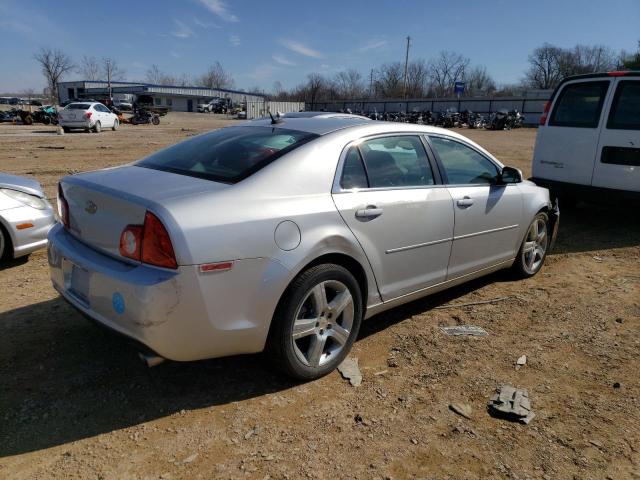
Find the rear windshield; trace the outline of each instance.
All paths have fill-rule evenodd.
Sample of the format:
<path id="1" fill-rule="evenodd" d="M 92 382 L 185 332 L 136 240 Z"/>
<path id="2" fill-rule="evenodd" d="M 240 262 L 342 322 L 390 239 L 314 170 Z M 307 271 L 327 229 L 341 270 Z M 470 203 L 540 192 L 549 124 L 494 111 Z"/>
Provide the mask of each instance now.
<path id="1" fill-rule="evenodd" d="M 270 127 L 237 126 L 225 128 L 195 137 L 155 153 L 135 164 L 139 166 L 228 183 L 235 183 L 249 176 L 283 155 L 319 136 L 311 133 Z"/>
<path id="2" fill-rule="evenodd" d="M 87 110 L 89 109 L 91 105 L 90 104 L 78 103 L 73 103 L 66 106 L 65 109 L 70 110 Z"/>

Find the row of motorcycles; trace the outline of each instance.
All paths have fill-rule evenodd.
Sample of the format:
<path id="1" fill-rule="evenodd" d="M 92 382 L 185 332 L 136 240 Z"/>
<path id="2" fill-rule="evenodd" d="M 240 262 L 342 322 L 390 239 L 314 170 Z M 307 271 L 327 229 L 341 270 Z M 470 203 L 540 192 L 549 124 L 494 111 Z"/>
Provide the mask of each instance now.
<path id="1" fill-rule="evenodd" d="M 435 114 L 429 110 L 420 112 L 416 111 L 407 113 L 403 112 L 388 112 L 380 113 L 376 112 L 367 114 L 361 113 L 373 120 L 387 121 L 425 125 L 431 125 L 446 128 L 461 128 L 465 127 L 473 129 L 485 128 L 492 130 L 508 130 L 522 127 L 524 123 L 524 116 L 516 109 L 509 111 L 505 110 L 501 110 L 494 112 L 488 117 L 478 113 L 467 110 L 459 112 L 453 109 L 449 109 Z"/>
<path id="2" fill-rule="evenodd" d="M 26 125 L 31 125 L 34 123 L 42 123 L 46 125 L 58 125 L 58 113 L 54 106 L 43 106 L 32 112 L 20 109 L 14 108 L 8 111 L 0 112 L 0 123 L 8 122 L 13 123 L 20 121 Z"/>

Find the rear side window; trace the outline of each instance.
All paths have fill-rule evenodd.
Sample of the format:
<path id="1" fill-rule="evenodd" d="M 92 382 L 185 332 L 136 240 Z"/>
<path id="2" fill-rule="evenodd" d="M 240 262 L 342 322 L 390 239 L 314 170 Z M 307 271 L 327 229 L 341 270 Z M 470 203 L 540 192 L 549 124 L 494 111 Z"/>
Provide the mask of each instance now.
<path id="1" fill-rule="evenodd" d="M 319 136 L 311 133 L 278 128 L 264 127 L 239 126 L 225 128 L 194 137 L 153 154 L 135 164 L 139 166 L 226 183 L 235 183 L 249 176 L 283 155 Z"/>
<path id="2" fill-rule="evenodd" d="M 587 82 L 572 84 L 565 86 L 555 104 L 549 125 L 554 126 L 586 128 L 594 128 L 598 126 L 600 115 L 610 81 L 603 81 L 601 82 Z"/>
<path id="3" fill-rule="evenodd" d="M 360 144 L 360 149 L 366 168 L 370 188 L 377 188 L 423 186 L 435 184 L 432 171 L 421 140 L 415 136 L 394 136 L 392 137 L 383 137 L 365 141 Z"/>
<path id="4" fill-rule="evenodd" d="M 341 188 L 347 190 L 361 188 L 367 188 L 368 184 L 367 175 L 359 152 L 356 147 L 351 147 L 347 153 L 344 163 L 340 184 Z"/>
<path id="5" fill-rule="evenodd" d="M 607 125 L 608 129 L 640 130 L 640 81 L 622 81 L 618 84 L 612 105 Z"/>

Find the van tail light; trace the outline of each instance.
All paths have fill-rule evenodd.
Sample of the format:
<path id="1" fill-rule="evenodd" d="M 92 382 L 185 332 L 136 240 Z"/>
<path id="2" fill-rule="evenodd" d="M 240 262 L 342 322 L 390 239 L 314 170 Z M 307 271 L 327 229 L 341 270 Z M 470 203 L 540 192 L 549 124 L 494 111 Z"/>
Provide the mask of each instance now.
<path id="1" fill-rule="evenodd" d="M 89 111 L 85 113 L 85 116 L 87 119 L 91 119 L 92 114 L 93 113 Z"/>
<path id="2" fill-rule="evenodd" d="M 170 237 L 166 229 L 160 220 L 152 212 L 146 211 L 143 225 L 128 225 L 122 232 L 120 238 L 119 251 L 122 256 L 153 265 L 173 269 L 177 269 L 177 262 Z"/>
<path id="3" fill-rule="evenodd" d="M 70 228 L 69 209 L 68 203 L 64 196 L 63 190 L 60 183 L 58 185 L 58 197 L 57 201 L 58 205 L 58 213 L 61 220 L 65 228 Z"/>
<path id="4" fill-rule="evenodd" d="M 539 121 L 539 125 L 544 126 L 546 123 L 547 119 L 550 109 L 551 105 L 551 101 L 546 101 L 544 107 L 543 113 L 541 116 Z"/>
<path id="5" fill-rule="evenodd" d="M 608 72 L 607 75 L 613 77 L 624 76 L 628 74 L 630 72 L 628 71 L 610 71 L 612 72 Z"/>

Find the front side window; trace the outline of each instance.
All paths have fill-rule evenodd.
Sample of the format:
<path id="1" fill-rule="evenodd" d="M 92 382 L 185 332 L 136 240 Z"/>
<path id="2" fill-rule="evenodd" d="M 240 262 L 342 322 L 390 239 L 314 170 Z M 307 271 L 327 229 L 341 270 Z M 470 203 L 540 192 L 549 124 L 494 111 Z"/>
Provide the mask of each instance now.
<path id="1" fill-rule="evenodd" d="M 393 136 L 377 138 L 365 141 L 360 144 L 359 148 L 366 167 L 370 188 L 404 187 L 433 185 L 435 183 L 432 171 L 422 143 L 418 136 Z"/>
<path id="2" fill-rule="evenodd" d="M 307 132 L 267 127 L 238 126 L 224 128 L 194 137 L 155 153 L 136 163 L 139 166 L 228 183 L 235 183 L 249 176 L 285 154 L 318 136 Z"/>
<path id="3" fill-rule="evenodd" d="M 586 128 L 596 128 L 598 125 L 603 104 L 610 81 L 601 81 L 599 82 L 586 82 L 571 84 L 565 86 L 556 102 L 549 124 L 551 126 Z"/>
<path id="4" fill-rule="evenodd" d="M 496 184 L 498 179 L 499 171 L 497 166 L 490 160 L 475 150 L 459 142 L 441 137 L 430 137 L 430 142 L 437 154 L 439 158 L 447 178 L 447 183 L 452 185 L 473 184 Z"/>
<path id="5" fill-rule="evenodd" d="M 640 81 L 621 81 L 617 87 L 607 125 L 608 129 L 640 130 Z"/>

